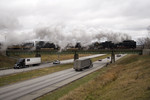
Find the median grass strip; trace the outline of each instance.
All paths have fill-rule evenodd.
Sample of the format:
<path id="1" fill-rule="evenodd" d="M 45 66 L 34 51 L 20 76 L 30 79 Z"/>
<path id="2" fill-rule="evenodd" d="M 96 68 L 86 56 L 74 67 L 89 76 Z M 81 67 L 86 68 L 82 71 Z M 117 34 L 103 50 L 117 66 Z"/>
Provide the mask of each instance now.
<path id="1" fill-rule="evenodd" d="M 42 68 L 35 70 L 33 70 L 25 72 L 18 73 L 9 75 L 3 76 L 0 77 L 0 86 L 8 85 L 9 84 L 14 83 L 25 80 L 33 78 L 38 77 L 52 73 L 66 69 L 71 68 L 72 68 L 73 64 L 71 63 L 69 64 L 60 65 L 52 67 Z"/>
<path id="2" fill-rule="evenodd" d="M 74 58 L 74 54 L 57 54 L 59 55 L 55 54 L 42 54 L 41 56 L 42 62 L 48 62 L 58 59 L 58 60 L 62 60 L 73 59 Z M 35 57 L 35 55 L 33 54 L 22 54 L 20 55 L 14 55 L 17 56 L 19 58 L 26 58 L 31 57 Z M 93 54 L 79 54 L 79 57 L 89 56 Z"/>
<path id="3" fill-rule="evenodd" d="M 60 71 L 71 68 L 73 68 L 73 63 L 68 64 L 59 65 L 52 67 L 42 68 L 34 70 L 23 72 L 18 73 L 9 75 L 1 76 L 0 79 L 0 86 L 8 85 L 14 83 L 26 80 L 33 78 L 39 77 L 45 75 Z M 102 59 L 106 57 L 106 55 L 98 57 L 95 58 L 99 59 Z M 94 61 L 97 59 L 93 58 L 91 59 Z"/>

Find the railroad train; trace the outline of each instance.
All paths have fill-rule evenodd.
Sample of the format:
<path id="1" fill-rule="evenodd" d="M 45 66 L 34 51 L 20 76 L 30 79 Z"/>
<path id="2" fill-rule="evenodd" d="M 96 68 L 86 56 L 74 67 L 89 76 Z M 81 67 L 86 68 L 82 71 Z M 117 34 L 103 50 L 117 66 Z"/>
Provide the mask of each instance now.
<path id="1" fill-rule="evenodd" d="M 72 44 L 71 46 L 69 45 L 66 46 L 66 50 L 81 50 L 85 48 L 92 49 L 135 49 L 136 47 L 136 42 L 133 40 L 125 40 L 125 41 L 117 43 L 112 43 L 112 41 L 98 42 L 96 42 L 92 44 L 87 47 L 82 47 L 81 43 L 79 42 L 78 42 L 73 46 Z M 54 43 L 47 41 L 34 41 L 36 42 L 21 43 L 23 44 L 9 46 L 7 49 L 10 50 L 60 50 L 60 46 Z"/>
<path id="2" fill-rule="evenodd" d="M 133 40 L 125 40 L 125 41 L 117 43 L 112 43 L 112 41 L 107 41 L 99 43 L 100 42 L 96 42 L 89 46 L 89 49 L 135 49 L 136 47 L 136 42 Z"/>
<path id="3" fill-rule="evenodd" d="M 61 48 L 57 45 L 51 42 L 47 41 L 35 41 L 33 42 L 28 42 L 20 44 L 8 46 L 8 48 L 6 49 L 11 50 L 53 50 L 57 49 L 57 50 Z"/>

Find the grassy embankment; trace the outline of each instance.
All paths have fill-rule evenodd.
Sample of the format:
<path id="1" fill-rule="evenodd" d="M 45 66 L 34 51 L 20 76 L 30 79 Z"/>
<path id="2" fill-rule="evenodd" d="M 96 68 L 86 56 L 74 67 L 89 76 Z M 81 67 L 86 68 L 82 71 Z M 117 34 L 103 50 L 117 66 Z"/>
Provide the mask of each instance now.
<path id="1" fill-rule="evenodd" d="M 18 60 L 10 58 L 6 56 L 3 56 L 1 53 L 0 55 L 0 69 L 3 69 L 13 67 L 13 66 L 16 62 Z"/>
<path id="2" fill-rule="evenodd" d="M 57 59 L 62 60 L 72 59 L 74 56 L 73 54 L 60 54 L 59 56 L 57 55 L 52 54 L 54 55 L 48 55 L 45 54 L 41 55 L 42 62 L 50 62 Z M 13 59 L 13 55 L 11 58 L 6 56 L 4 56 L 0 54 L 0 69 L 3 68 L 1 69 L 9 68 L 13 68 L 14 64 L 18 61 L 15 59 Z M 31 54 L 25 54 L 23 55 L 15 55 L 15 57 L 20 58 L 35 57 L 35 55 Z M 89 56 L 92 54 L 79 54 L 79 57 Z"/>
<path id="3" fill-rule="evenodd" d="M 33 78 L 38 77 L 52 73 L 66 69 L 71 68 L 73 67 L 73 63 L 69 63 L 71 64 L 58 65 L 54 67 L 41 68 L 39 69 L 29 71 L 25 72 L 18 73 L 9 75 L 3 76 L 0 77 L 0 86 L 2 86 L 14 83 L 25 80 Z M 99 59 L 105 58 L 109 55 L 106 55 L 98 57 L 91 59 L 94 61 L 98 60 Z"/>
<path id="4" fill-rule="evenodd" d="M 124 59 L 121 59 L 114 64 L 109 65 L 108 67 L 104 67 L 101 69 L 85 77 L 67 85 L 63 87 L 40 98 L 37 99 L 40 100 L 88 100 L 150 100 L 150 56 L 145 56 L 132 55 L 124 57 Z"/>

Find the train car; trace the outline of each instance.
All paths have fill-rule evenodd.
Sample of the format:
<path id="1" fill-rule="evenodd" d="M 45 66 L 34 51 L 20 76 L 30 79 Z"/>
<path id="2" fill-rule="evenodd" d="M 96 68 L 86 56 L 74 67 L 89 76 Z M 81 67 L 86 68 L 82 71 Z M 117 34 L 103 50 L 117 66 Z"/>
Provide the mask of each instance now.
<path id="1" fill-rule="evenodd" d="M 35 46 L 34 42 L 26 42 L 28 43 L 23 43 L 22 46 L 23 50 L 30 50 L 34 48 Z"/>
<path id="2" fill-rule="evenodd" d="M 59 47 L 60 46 L 56 45 L 55 44 L 48 41 L 36 41 L 36 49 L 41 50 L 39 49 L 46 48 L 52 48 L 50 49 L 54 48 L 52 49 L 58 49 Z"/>
<path id="3" fill-rule="evenodd" d="M 84 70 L 82 69 L 93 67 L 93 65 L 91 59 L 84 59 L 80 60 L 82 59 L 78 59 L 74 61 L 74 67 L 73 68 L 77 71 Z"/>
<path id="4" fill-rule="evenodd" d="M 9 48 L 6 49 L 11 50 L 23 50 L 23 46 L 20 44 L 16 45 L 12 45 L 7 47 Z"/>
<path id="5" fill-rule="evenodd" d="M 116 43 L 116 48 L 119 49 L 135 49 L 136 47 L 136 42 L 133 40 L 126 40 L 122 42 L 121 42 L 117 44 Z"/>
<path id="6" fill-rule="evenodd" d="M 113 41 L 107 41 L 100 43 L 100 44 L 103 50 L 104 49 L 111 49 L 116 47 L 114 43 L 111 42 Z"/>
<path id="7" fill-rule="evenodd" d="M 15 65 L 14 68 L 15 69 L 23 68 L 28 67 L 32 65 L 36 65 L 41 64 L 41 57 L 35 57 L 33 58 L 20 58 Z"/>

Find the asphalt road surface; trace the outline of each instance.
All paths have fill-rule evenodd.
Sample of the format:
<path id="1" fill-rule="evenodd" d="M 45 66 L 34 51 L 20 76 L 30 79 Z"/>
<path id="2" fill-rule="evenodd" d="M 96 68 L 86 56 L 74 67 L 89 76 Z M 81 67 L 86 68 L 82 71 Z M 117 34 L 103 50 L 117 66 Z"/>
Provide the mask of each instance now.
<path id="1" fill-rule="evenodd" d="M 22 82 L 11 85 L 5 86 L 0 88 L 0 100 L 32 100 L 38 97 L 56 89 L 62 87 L 62 86 L 80 78 L 88 74 L 101 68 L 105 66 L 108 61 L 110 61 L 111 60 L 106 58 L 101 61 L 97 61 L 93 63 L 93 67 L 88 69 L 86 69 L 82 71 L 77 72 L 72 68 L 65 70 L 57 72 L 47 75 L 30 80 L 29 80 Z M 117 57 L 116 56 L 116 60 L 117 60 L 122 57 Z M 121 56 L 123 57 L 124 55 Z"/>
<path id="2" fill-rule="evenodd" d="M 52 63 L 44 63 L 46 64 L 41 64 L 38 66 L 34 66 L 26 68 L 18 69 L 10 69 L 4 70 L 0 70 L 0 76 L 11 74 L 16 73 L 23 72 L 36 69 L 47 67 L 51 67 L 56 65 Z M 84 57 L 80 57 L 79 59 L 92 58 L 104 55 L 105 54 L 96 54 L 98 55 L 93 55 Z M 61 64 L 73 63 L 74 59 L 68 59 L 70 60 L 65 60 L 61 61 Z"/>

